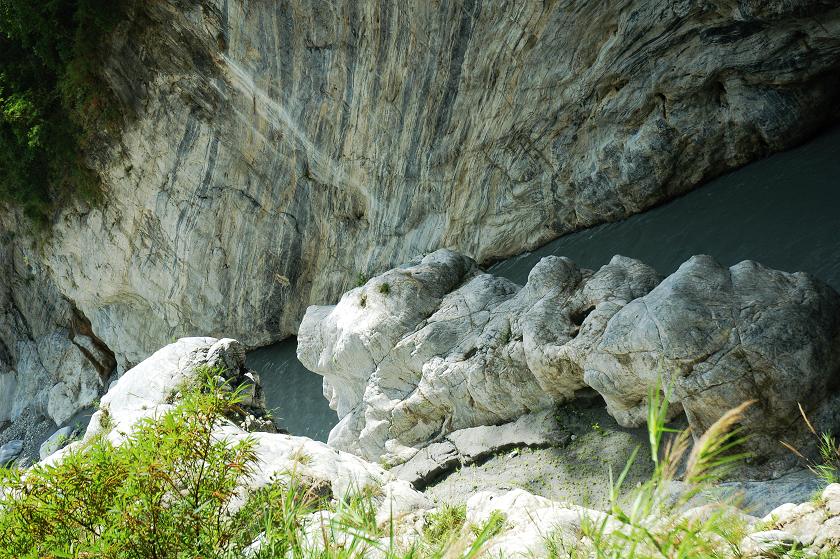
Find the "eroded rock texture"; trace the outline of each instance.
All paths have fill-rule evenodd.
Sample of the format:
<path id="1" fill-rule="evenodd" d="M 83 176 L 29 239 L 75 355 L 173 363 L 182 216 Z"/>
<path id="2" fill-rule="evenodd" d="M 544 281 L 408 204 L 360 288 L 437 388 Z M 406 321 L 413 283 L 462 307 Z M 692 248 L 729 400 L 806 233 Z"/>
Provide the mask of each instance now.
<path id="1" fill-rule="evenodd" d="M 96 374 L 66 341 L 75 307 L 125 371 L 174 338 L 187 335 L 231 335 L 254 347 L 292 334 L 308 304 L 332 302 L 357 279 L 445 245 L 482 261 L 513 254 L 575 229 L 632 214 L 689 189 L 712 176 L 803 140 L 832 119 L 840 102 L 840 10 L 830 2 L 811 0 L 776 2 L 550 1 L 504 2 L 475 0 L 384 2 L 157 0 L 138 3 L 108 45 L 113 53 L 102 72 L 130 115 L 116 136 L 107 137 L 90 153 L 105 184 L 105 203 L 93 209 L 81 203 L 57 216 L 49 238 L 35 243 L 5 210 L 0 227 L 18 233 L 4 238 L 18 256 L 5 256 L 3 288 L 16 305 L 3 304 L 0 357 L 5 363 L 0 374 L 0 422 L 9 405 L 37 405 L 58 421 L 74 408 L 49 402 L 92 400 Z"/>
<path id="2" fill-rule="evenodd" d="M 38 447 L 49 434 L 99 397 L 116 366 L 114 355 L 94 333 L 87 318 L 57 291 L 36 261 L 30 260 L 24 252 L 16 249 L 8 237 L 0 233 L 0 342 L 0 444 L 20 438 L 25 441 L 22 453 L 37 458 Z M 3 430 L 8 422 L 13 422 L 13 429 Z"/>
<path id="3" fill-rule="evenodd" d="M 335 300 L 359 275 L 386 269 L 414 255 L 443 246 L 454 247 L 481 261 L 513 254 L 574 229 L 634 213 L 691 188 L 710 177 L 803 140 L 828 121 L 838 105 L 840 11 L 829 2 L 810 0 L 768 3 L 623 1 L 619 2 L 489 2 L 480 0 L 328 3 L 306 0 L 241 2 L 160 0 L 140 3 L 114 39 L 105 77 L 136 115 L 96 158 L 107 188 L 107 203 L 101 208 L 70 208 L 54 223 L 54 234 L 41 250 L 29 252 L 60 292 L 77 306 L 127 369 L 176 336 L 197 333 L 234 335 L 248 345 L 262 345 L 294 332 L 307 305 Z"/>
<path id="4" fill-rule="evenodd" d="M 381 522 L 417 509 L 430 508 L 431 504 L 406 481 L 399 480 L 379 466 L 365 461 L 351 454 L 335 450 L 320 442 L 261 429 L 255 432 L 249 428 L 248 417 L 265 417 L 267 413 L 261 398 L 262 390 L 258 376 L 245 368 L 244 347 L 237 340 L 204 337 L 181 339 L 162 348 L 121 377 L 102 399 L 100 409 L 93 417 L 81 441 L 74 442 L 46 458 L 41 464 L 53 464 L 71 452 L 84 452 L 85 446 L 95 437 L 105 437 L 117 446 L 127 439 L 140 420 L 158 417 L 176 406 L 185 387 L 200 383 L 206 367 L 211 367 L 233 386 L 244 386 L 245 400 L 241 402 L 243 411 L 216 426 L 213 434 L 233 445 L 247 438 L 253 442 L 256 459 L 253 471 L 240 480 L 241 494 L 235 508 L 242 504 L 249 494 L 275 482 L 284 482 L 293 477 L 323 488 L 327 497 L 343 498 L 358 491 L 376 488 L 377 521 Z"/>
<path id="5" fill-rule="evenodd" d="M 791 274 L 772 270 L 748 260 L 726 269 L 708 256 L 692 257 L 647 295 L 629 303 L 611 319 L 596 348 L 587 359 L 584 381 L 604 396 L 611 414 L 623 425 L 638 425 L 645 421 L 647 392 L 656 386 L 658 374 L 667 375 L 695 433 L 703 432 L 726 411 L 749 399 L 757 402 L 747 413 L 746 424 L 762 426 L 751 433 L 753 446 L 771 451 L 792 424 L 802 423 L 796 409 L 799 402 L 811 409 L 834 395 L 840 384 L 840 298 L 834 290 L 804 273 Z"/>
<path id="6" fill-rule="evenodd" d="M 757 401 L 742 420 L 752 450 L 763 458 L 780 454 L 779 439 L 795 440 L 800 426 L 797 404 L 812 412 L 831 408 L 840 380 L 840 294 L 806 274 L 778 272 L 748 260 L 726 269 L 707 256 L 693 257 L 662 282 L 651 268 L 635 260 L 617 256 L 596 272 L 579 268 L 567 258 L 548 257 L 536 264 L 524 288 L 480 271 L 469 258 L 443 249 L 409 265 L 390 271 L 345 294 L 336 306 L 310 307 L 300 327 L 298 355 L 306 367 L 325 376 L 325 391 L 341 419 L 330 435 L 330 444 L 373 459 L 406 460 L 420 448 L 462 428 L 502 423 L 574 398 L 576 391 L 589 385 L 605 398 L 609 412 L 625 427 L 644 424 L 649 391 L 671 387 L 672 413 L 685 410 L 691 430 L 699 436 L 726 411 L 749 399 Z"/>

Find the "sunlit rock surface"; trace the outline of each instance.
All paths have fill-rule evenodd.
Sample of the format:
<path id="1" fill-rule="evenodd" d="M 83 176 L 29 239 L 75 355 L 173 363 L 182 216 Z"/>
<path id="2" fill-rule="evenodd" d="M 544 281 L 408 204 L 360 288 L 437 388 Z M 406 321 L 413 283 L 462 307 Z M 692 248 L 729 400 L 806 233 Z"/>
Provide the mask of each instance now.
<path id="1" fill-rule="evenodd" d="M 234 506 L 242 505 L 252 492 L 293 475 L 324 490 L 327 501 L 366 489 L 375 501 L 377 525 L 386 528 L 389 536 L 378 543 L 370 540 L 363 544 L 371 556 L 380 557 L 392 540 L 406 547 L 419 542 L 437 505 L 406 482 L 376 464 L 303 437 L 264 432 L 249 433 L 230 421 L 217 427 L 214 435 L 234 443 L 248 436 L 255 442 L 255 472 L 243 480 Z M 196 381 L 204 366 L 221 366 L 225 371 L 215 371 L 234 382 L 251 382 L 255 398 L 249 408 L 259 414 L 259 378 L 247 376 L 241 344 L 233 339 L 185 338 L 165 347 L 120 378 L 102 400 L 102 410 L 94 417 L 82 441 L 75 442 L 48 457 L 42 464 L 54 464 L 69 452 L 85 452 L 85 441 L 100 434 L 119 445 L 139 420 L 161 414 L 176 404 L 182 387 Z M 549 545 L 562 545 L 572 549 L 581 542 L 581 527 L 586 523 L 603 522 L 605 533 L 629 529 L 618 517 L 576 504 L 557 501 L 516 488 L 498 491 L 465 491 L 466 517 L 460 537 L 473 539 L 475 526 L 483 526 L 494 517 L 502 518 L 497 531 L 487 542 L 485 552 L 505 556 L 549 556 Z M 794 543 L 812 551 L 827 550 L 840 544 L 837 528 L 840 517 L 840 485 L 831 485 L 823 490 L 819 499 L 797 505 L 792 503 L 781 505 L 761 521 L 728 505 L 725 512 L 740 521 L 746 534 L 741 544 L 746 556 L 760 556 L 762 551 L 783 543 Z M 481 448 L 501 444 L 543 444 L 543 433 L 553 430 L 549 415 L 539 414 L 507 426 L 466 431 L 451 436 L 464 455 L 477 456 Z M 305 518 L 303 536 L 315 547 L 336 513 L 322 509 Z M 702 519 L 722 507 L 708 504 L 682 511 L 680 519 Z M 653 515 L 637 521 L 651 531 L 670 529 L 659 516 Z M 254 554 L 265 541 L 259 537 L 248 550 Z M 339 546 L 343 538 L 351 545 L 350 532 L 338 535 Z M 732 556 L 732 550 L 726 547 L 722 556 Z"/>
<path id="2" fill-rule="evenodd" d="M 0 444 L 15 439 L 24 440 L 23 454 L 34 459 L 38 459 L 39 447 L 44 439 L 78 412 L 99 398 L 116 367 L 115 357 L 108 347 L 95 335 L 87 318 L 61 294 L 42 268 L 6 234 L 0 231 Z M 3 429 L 10 422 L 13 429 Z"/>
<path id="3" fill-rule="evenodd" d="M 584 382 L 602 394 L 612 415 L 623 425 L 642 425 L 646 421 L 648 393 L 667 380 L 673 387 L 675 400 L 681 404 L 696 435 L 701 434 L 728 410 L 752 399 L 757 403 L 745 412 L 744 424 L 748 428 L 751 446 L 761 457 L 781 450 L 779 439 L 794 440 L 794 431 L 803 424 L 798 414 L 798 403 L 810 412 L 836 395 L 840 381 L 840 294 L 807 274 L 779 272 L 748 260 L 727 268 L 705 256 L 694 256 L 647 295 L 629 303 L 611 318 L 598 343 L 585 361 Z"/>
<path id="4" fill-rule="evenodd" d="M 126 369 L 176 337 L 199 334 L 232 335 L 251 347 L 294 333 L 307 305 L 332 301 L 362 276 L 387 269 L 416 254 L 448 245 L 482 261 L 514 254 L 568 231 L 638 212 L 732 168 L 804 140 L 828 120 L 838 105 L 840 10 L 818 0 L 770 3 L 554 2 L 420 1 L 392 4 L 298 0 L 282 2 L 141 2 L 115 35 L 104 75 L 133 116 L 93 154 L 106 188 L 103 207 L 70 207 L 53 223 L 53 234 L 41 247 L 30 246 L 24 233 L 13 241 L 24 248 L 32 269 L 79 309 Z M 9 285 L 41 300 L 43 292 L 12 281 Z M 2 338 L 12 346 L 27 335 L 14 329 Z"/>
<path id="5" fill-rule="evenodd" d="M 797 441 L 805 422 L 798 421 L 799 405 L 834 428 L 839 425 L 834 403 L 840 376 L 840 294 L 807 274 L 778 272 L 748 260 L 726 269 L 709 257 L 695 256 L 662 281 L 652 269 L 635 260 L 617 256 L 597 271 L 581 269 L 567 258 L 545 257 L 533 269 L 524 288 L 480 271 L 458 254 L 443 249 L 405 266 L 390 271 L 345 294 L 336 306 L 310 307 L 299 330 L 298 354 L 302 364 L 325 377 L 325 390 L 341 420 L 330 434 L 330 444 L 372 459 L 408 460 L 421 448 L 459 429 L 503 423 L 575 398 L 576 391 L 591 386 L 605 398 L 608 412 L 624 427 L 644 425 L 650 391 L 669 392 L 672 416 L 684 410 L 694 435 L 698 437 L 727 411 L 750 399 L 756 401 L 740 422 L 750 437 L 747 444 L 761 459 L 790 454 L 777 441 Z"/>
<path id="6" fill-rule="evenodd" d="M 250 401 L 241 403 L 249 415 L 264 416 L 266 411 L 261 401 L 259 379 L 246 369 L 242 345 L 235 339 L 183 338 L 161 349 L 121 377 L 102 399 L 99 410 L 93 417 L 82 439 L 65 447 L 46 458 L 45 464 L 57 462 L 68 452 L 84 451 L 84 445 L 96 436 L 104 436 L 116 445 L 129 437 L 135 425 L 142 419 L 158 417 L 175 406 L 182 390 L 199 379 L 205 367 L 221 367 L 225 378 L 235 386 L 245 385 L 245 394 L 256 394 Z M 242 482 L 244 495 L 294 474 L 304 479 L 327 484 L 333 496 L 343 497 L 371 486 L 377 488 L 379 501 L 378 519 L 398 517 L 410 511 L 431 506 L 425 497 L 413 489 L 408 482 L 397 479 L 381 467 L 348 453 L 338 451 L 311 439 L 266 431 L 256 432 L 243 429 L 241 424 L 230 421 L 218 427 L 214 435 L 233 444 L 246 438 L 253 440 L 257 461 L 254 473 Z"/>

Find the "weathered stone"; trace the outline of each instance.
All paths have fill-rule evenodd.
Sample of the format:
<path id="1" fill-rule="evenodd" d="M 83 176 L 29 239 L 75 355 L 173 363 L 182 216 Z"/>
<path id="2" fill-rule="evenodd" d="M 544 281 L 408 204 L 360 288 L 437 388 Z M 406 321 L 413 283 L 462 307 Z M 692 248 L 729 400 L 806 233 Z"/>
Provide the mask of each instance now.
<path id="1" fill-rule="evenodd" d="M 15 372 L 0 372 L 0 427 L 12 418 L 12 412 L 14 405 L 13 395 L 15 394 L 17 385 L 17 378 Z"/>
<path id="2" fill-rule="evenodd" d="M 412 332 L 441 306 L 443 298 L 477 270 L 475 264 L 471 259 L 453 252 L 440 250 L 409 266 L 392 270 L 345 294 L 337 305 L 326 307 L 312 307 L 307 310 L 311 327 L 301 329 L 298 336 L 298 357 L 312 370 L 326 373 L 325 393 L 333 394 L 330 404 L 342 418 L 362 402 L 368 378 L 402 338 Z"/>
<path id="3" fill-rule="evenodd" d="M 786 552 L 796 547 L 801 546 L 801 542 L 793 535 L 787 532 L 779 530 L 768 530 L 750 534 L 744 537 L 740 543 L 740 550 L 744 556 L 749 557 L 759 556 L 764 557 L 771 557 L 784 556 Z"/>
<path id="4" fill-rule="evenodd" d="M 266 415 L 265 404 L 261 387 L 257 385 L 258 377 L 246 370 L 244 352 L 239 341 L 227 338 L 220 340 L 207 337 L 181 339 L 161 349 L 123 375 L 101 400 L 100 409 L 93 416 L 85 435 L 86 439 L 99 433 L 106 426 L 111 440 L 116 442 L 122 439 L 142 417 L 154 417 L 170 409 L 180 390 L 200 380 L 199 372 L 223 365 L 223 375 L 220 381 L 225 382 L 233 389 L 245 383 L 245 391 L 249 401 L 243 401 L 244 416 L 238 419 L 260 431 L 274 431 L 272 424 L 262 420 Z"/>
<path id="5" fill-rule="evenodd" d="M 827 551 L 840 549 L 840 516 L 835 516 L 828 519 L 819 527 L 814 535 L 812 544 L 813 548 Z"/>
<path id="6" fill-rule="evenodd" d="M 548 257 L 535 266 L 525 287 L 476 271 L 471 261 L 466 262 L 450 251 L 440 250 L 426 257 L 422 262 L 389 272 L 346 294 L 335 307 L 312 307 L 306 314 L 299 333 L 298 356 L 307 368 L 324 375 L 341 422 L 330 434 L 330 444 L 374 458 L 387 454 L 398 459 L 410 457 L 412 448 L 459 429 L 512 421 L 532 411 L 545 409 L 572 396 L 584 386 L 581 360 L 608 320 L 623 304 L 651 290 L 659 279 L 652 269 L 636 261 L 618 256 L 596 273 L 580 269 L 567 258 Z M 424 272 L 431 265 L 447 271 L 434 274 Z M 381 288 L 382 283 L 397 284 L 384 295 Z M 435 293 L 433 298 L 420 299 L 415 293 Z M 405 288 L 399 277 L 412 278 Z"/>
<path id="7" fill-rule="evenodd" d="M 43 439 L 40 431 L 44 418 L 59 426 L 97 399 L 104 390 L 104 382 L 114 369 L 114 357 L 101 342 L 93 337 L 85 317 L 64 298 L 46 272 L 27 251 L 18 246 L 0 230 L 0 423 L 8 419 L 15 423 L 15 436 L 24 440 L 24 454 L 38 456 L 38 446 Z"/>
<path id="8" fill-rule="evenodd" d="M 759 519 L 751 515 L 728 503 L 728 501 L 719 501 L 717 502 L 711 502 L 690 508 L 679 514 L 679 519 L 687 522 L 692 525 L 697 526 L 707 525 L 717 519 L 726 518 L 728 523 L 741 525 L 744 530 L 752 531 L 753 527 L 757 524 Z M 674 519 L 671 518 L 663 518 L 663 526 Z"/>
<path id="9" fill-rule="evenodd" d="M 38 339 L 38 355 L 45 370 L 50 371 L 64 371 L 58 378 L 58 382 L 51 387 L 48 392 L 47 415 L 58 425 L 62 425 L 80 410 L 90 405 L 99 398 L 104 386 L 103 380 L 94 361 L 90 360 L 77 346 L 67 341 L 67 334 L 57 332 L 52 335 Z"/>
<path id="10" fill-rule="evenodd" d="M 777 442 L 782 437 L 793 441 L 804 429 L 791 424 L 800 403 L 808 410 L 832 404 L 826 397 L 840 380 L 840 294 L 806 274 L 778 272 L 747 260 L 728 269 L 706 256 L 693 257 L 661 283 L 653 270 L 634 260 L 617 256 L 596 272 L 580 269 L 567 258 L 546 257 L 534 267 L 524 288 L 480 272 L 450 251 L 440 250 L 417 263 L 388 272 L 347 293 L 335 307 L 311 307 L 301 324 L 298 354 L 305 366 L 325 376 L 325 385 L 341 421 L 331 433 L 330 444 L 375 459 L 403 462 L 421 447 L 459 429 L 503 423 L 574 398 L 577 391 L 589 385 L 605 398 L 608 410 L 623 426 L 639 426 L 646 419 L 648 394 L 653 390 L 670 391 L 672 416 L 683 410 L 696 437 L 727 411 L 748 400 L 757 400 L 740 422 L 750 435 L 748 446 L 762 457 L 789 455 Z"/>
<path id="11" fill-rule="evenodd" d="M 483 426 L 458 430 L 449 434 L 441 442 L 434 442 L 423 448 L 407 461 L 392 470 L 397 477 L 410 482 L 417 488 L 421 490 L 434 481 L 460 466 L 466 466 L 474 463 L 478 460 L 511 447 L 545 446 L 562 442 L 559 428 L 550 411 L 526 415 L 513 422 L 497 426 Z"/>
<path id="12" fill-rule="evenodd" d="M 561 436 L 559 432 L 559 428 L 551 410 L 526 415 L 513 422 L 496 426 L 481 426 L 459 430 L 449 434 L 446 439 L 453 443 L 465 462 L 473 461 L 503 450 L 510 447 L 542 446 L 561 443 Z"/>
<path id="13" fill-rule="evenodd" d="M 10 464 L 20 456 L 23 450 L 24 445 L 24 441 L 17 439 L 0 446 L 0 467 L 4 467 Z"/>
<path id="14" fill-rule="evenodd" d="M 828 514 L 832 516 L 840 516 L 840 483 L 833 483 L 828 486 L 822 491 L 821 496 Z"/>
<path id="15" fill-rule="evenodd" d="M 833 289 L 803 273 L 792 274 L 769 269 L 749 260 L 727 269 L 707 256 L 694 256 L 647 295 L 629 303 L 611 318 L 599 342 L 585 359 L 584 381 L 604 396 L 611 414 L 623 425 L 641 425 L 646 417 L 648 392 L 673 386 L 672 400 L 684 409 L 695 436 L 701 434 L 728 410 L 752 399 L 757 403 L 747 410 L 742 424 L 749 434 L 749 447 L 762 456 L 780 452 L 779 439 L 793 439 L 803 422 L 790 426 L 798 415 L 798 403 L 810 410 L 817 406 L 840 380 L 840 297 Z"/>
<path id="16" fill-rule="evenodd" d="M 52 233 L 42 244 L 29 235 L 24 221 L 3 210 L 4 243 L 20 253 L 20 264 L 1 282 L 14 293 L 15 306 L 2 304 L 1 334 L 20 379 L 37 379 L 15 345 L 71 323 L 66 313 L 33 312 L 27 307 L 72 305 L 89 318 L 92 329 L 116 355 L 124 371 L 169 341 L 196 332 L 228 332 L 251 348 L 294 333 L 306 306 L 333 300 L 361 275 L 385 269 L 418 254 L 448 245 L 483 262 L 521 252 L 566 232 L 639 212 L 737 166 L 801 142 L 829 120 L 838 107 L 840 9 L 822 0 L 732 4 L 633 2 L 619 3 L 453 1 L 440 6 L 416 0 L 394 8 L 371 3 L 294 0 L 282 4 L 167 0 L 137 3 L 108 45 L 102 76 L 126 108 L 125 126 L 91 150 L 104 184 L 106 204 L 71 203 L 52 222 Z M 39 389 L 20 401 L 34 404 L 62 373 L 50 367 L 31 385 Z M 56 392 L 60 399 L 77 391 L 72 383 Z"/>
<path id="17" fill-rule="evenodd" d="M 408 481 L 418 489 L 422 489 L 436 478 L 461 464 L 460 456 L 457 449 L 453 443 L 448 441 L 432 443 L 421 450 L 405 463 L 396 467 L 392 471 L 400 479 Z"/>
<path id="18" fill-rule="evenodd" d="M 487 434 L 488 447 L 478 448 L 475 458 L 460 457 L 465 467 L 457 468 L 424 489 L 424 493 L 438 502 L 464 502 L 477 492 L 487 491 L 498 493 L 518 488 L 554 501 L 584 504 L 589 508 L 605 510 L 609 507 L 610 489 L 608 481 L 610 468 L 614 472 L 622 471 L 635 448 L 649 444 L 646 430 L 621 428 L 606 412 L 602 400 L 584 408 L 577 399 L 554 409 L 524 417 L 511 424 L 472 428 L 454 432 L 447 436 L 447 441 L 461 433 L 476 430 Z M 647 452 L 639 452 L 626 477 L 622 496 L 650 477 L 654 467 Z M 509 445 L 514 439 L 505 437 L 505 444 L 497 447 L 492 433 L 497 432 L 502 436 L 513 431 L 511 427 L 541 416 L 545 418 L 545 431 L 530 433 L 519 428 L 514 430 L 524 435 L 522 441 Z M 541 422 L 534 422 L 533 427 L 538 428 Z M 559 424 L 554 423 L 555 416 Z"/>
<path id="19" fill-rule="evenodd" d="M 208 349 L 205 363 L 208 368 L 220 368 L 228 372 L 238 372 L 245 365 L 246 354 L 244 346 L 236 340 L 228 338 L 224 338 L 216 342 Z"/>
<path id="20" fill-rule="evenodd" d="M 492 538 L 483 550 L 491 556 L 517 556 L 540 557 L 549 556 L 548 543 L 566 550 L 586 551 L 592 540 L 581 536 L 581 527 L 584 521 L 592 522 L 603 529 L 602 534 L 608 536 L 614 532 L 630 533 L 629 528 L 616 517 L 589 509 L 540 497 L 519 489 L 503 492 L 478 492 L 467 500 L 467 523 L 472 526 L 480 526 L 487 522 L 494 513 L 501 513 L 504 520 L 499 534 Z M 780 557 L 793 548 L 807 556 L 812 556 L 821 551 L 835 550 L 840 542 L 840 516 L 836 516 L 809 528 L 813 531 L 805 536 L 789 525 L 770 529 L 756 529 L 767 524 L 729 505 L 718 503 L 712 503 L 688 510 L 677 516 L 654 514 L 648 517 L 636 517 L 635 522 L 653 534 L 670 532 L 675 521 L 702 524 L 713 517 L 743 528 L 748 534 L 739 542 L 729 543 L 715 533 L 706 533 L 709 542 L 717 547 L 717 555 L 724 557 Z M 643 540 L 635 552 L 643 552 L 645 544 Z M 623 536 L 618 536 L 612 543 L 618 544 Z"/>
<path id="21" fill-rule="evenodd" d="M 824 551 L 840 548 L 840 484 L 831 484 L 823 490 L 818 500 L 799 504 L 788 503 L 775 509 L 764 518 L 763 522 L 778 530 L 782 530 L 792 535 L 804 545 L 810 547 L 812 551 Z"/>
<path id="22" fill-rule="evenodd" d="M 39 448 L 40 460 L 44 460 L 68 445 L 79 435 L 78 431 L 72 426 L 67 426 L 58 430 L 45 441 Z"/>
<path id="23" fill-rule="evenodd" d="M 775 479 L 731 481 L 718 484 L 710 491 L 697 496 L 697 500 L 702 501 L 706 500 L 732 502 L 746 512 L 759 516 L 765 516 L 785 503 L 794 502 L 806 502 L 823 487 L 824 482 L 807 469 L 803 469 L 788 473 Z M 679 494 L 689 486 L 681 482 L 672 482 L 674 494 Z"/>

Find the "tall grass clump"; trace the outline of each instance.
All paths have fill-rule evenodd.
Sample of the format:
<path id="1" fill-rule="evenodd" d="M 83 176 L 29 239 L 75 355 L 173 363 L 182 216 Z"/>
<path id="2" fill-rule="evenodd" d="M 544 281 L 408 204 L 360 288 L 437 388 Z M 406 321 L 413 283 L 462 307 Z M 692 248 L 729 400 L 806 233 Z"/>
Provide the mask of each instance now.
<path id="1" fill-rule="evenodd" d="M 692 445 L 690 430 L 673 430 L 666 425 L 669 395 L 658 388 L 649 393 L 648 422 L 649 451 L 654 467 L 651 477 L 622 498 L 622 488 L 640 449 L 635 449 L 617 478 L 609 473 L 610 505 L 606 515 L 584 517 L 581 542 L 567 551 L 551 537 L 547 542 L 550 555 L 557 557 L 592 557 L 598 559 L 700 559 L 738 556 L 738 544 L 744 535 L 744 527 L 740 519 L 723 506 L 707 510 L 703 515 L 687 516 L 681 513 L 696 496 L 713 488 L 746 454 L 736 451 L 745 438 L 737 425 L 744 411 L 753 402 L 747 402 L 725 414 Z M 676 495 L 673 489 L 676 481 L 681 481 L 681 492 Z"/>
<path id="2" fill-rule="evenodd" d="M 388 559 L 473 559 L 481 556 L 489 540 L 501 530 L 503 521 L 498 514 L 480 526 L 466 526 L 465 506 L 445 506 L 428 516 L 426 527 L 421 537 L 402 538 L 396 531 L 397 523 L 393 517 L 380 526 L 376 521 L 377 501 L 368 489 L 355 492 L 344 498 L 325 503 L 324 497 L 293 475 L 289 480 L 268 490 L 263 496 L 251 499 L 243 516 L 256 520 L 252 528 L 259 527 L 259 548 L 252 553 L 245 553 L 250 559 L 305 558 L 336 559 L 361 559 L 373 556 Z"/>
<path id="3" fill-rule="evenodd" d="M 819 477 L 827 484 L 840 483 L 840 445 L 835 437 L 831 433 L 825 432 L 818 433 L 799 403 L 799 411 L 808 430 L 814 437 L 819 454 L 819 462 L 807 457 L 791 444 L 782 441 L 782 444 L 802 459 L 810 471 Z"/>

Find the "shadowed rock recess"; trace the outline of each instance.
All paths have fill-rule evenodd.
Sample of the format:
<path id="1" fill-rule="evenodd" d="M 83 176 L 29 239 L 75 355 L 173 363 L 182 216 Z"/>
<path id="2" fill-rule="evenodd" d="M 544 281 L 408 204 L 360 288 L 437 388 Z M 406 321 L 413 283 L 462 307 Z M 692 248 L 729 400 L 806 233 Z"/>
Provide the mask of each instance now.
<path id="1" fill-rule="evenodd" d="M 293 334 L 307 305 L 332 301 L 361 276 L 387 269 L 417 254 L 449 246 L 484 262 L 534 247 L 565 232 L 632 214 L 683 192 L 720 173 L 805 140 L 835 115 L 840 93 L 840 9 L 827 1 L 745 2 L 519 2 L 445 1 L 373 2 L 163 0 L 137 3 L 111 38 L 104 77 L 133 117 L 93 151 L 106 191 L 102 206 L 70 205 L 55 218 L 50 237 L 35 243 L 15 216 L 3 213 L 3 288 L 0 299 L 0 384 L 19 406 L 46 406 L 56 422 L 71 410 L 38 392 L 43 387 L 87 403 L 102 361 L 83 352 L 78 367 L 53 367 L 46 337 L 71 327 L 67 308 L 76 308 L 124 371 L 173 338 L 194 333 L 235 336 L 251 348 Z"/>
<path id="2" fill-rule="evenodd" d="M 482 272 L 471 258 L 443 249 L 381 275 L 346 293 L 337 305 L 309 307 L 298 336 L 298 357 L 309 369 L 324 375 L 324 392 L 341 419 L 330 435 L 330 445 L 373 459 L 401 462 L 413 457 L 417 450 L 459 429 L 503 423 L 574 399 L 576 392 L 590 386 L 603 396 L 609 412 L 622 427 L 636 427 L 645 424 L 649 391 L 671 387 L 672 415 L 684 411 L 693 434 L 699 436 L 727 411 L 750 399 L 756 401 L 740 422 L 750 436 L 746 446 L 762 460 L 792 457 L 778 440 L 796 441 L 804 425 L 798 415 L 799 403 L 828 430 L 840 427 L 836 390 L 840 381 L 840 293 L 806 274 L 779 272 L 746 260 L 727 269 L 707 256 L 694 256 L 663 281 L 644 263 L 618 255 L 597 271 L 582 269 L 565 257 L 545 257 L 533 268 L 524 287 Z"/>

